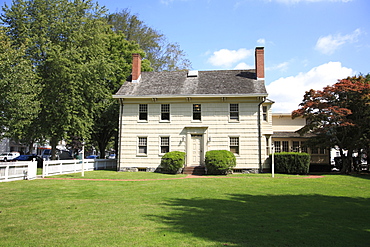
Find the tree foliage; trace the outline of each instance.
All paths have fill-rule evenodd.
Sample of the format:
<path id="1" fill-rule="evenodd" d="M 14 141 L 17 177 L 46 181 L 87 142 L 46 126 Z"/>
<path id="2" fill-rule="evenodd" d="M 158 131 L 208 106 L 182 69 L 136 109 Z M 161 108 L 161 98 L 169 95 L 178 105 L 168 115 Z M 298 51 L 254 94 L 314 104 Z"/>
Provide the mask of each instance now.
<path id="1" fill-rule="evenodd" d="M 9 129 L 8 133 L 14 135 L 10 130 L 10 123 L 5 122 L 5 116 L 10 116 L 7 121 L 16 120 L 15 116 L 22 114 L 21 109 L 26 110 L 24 116 L 27 120 L 22 122 L 22 128 L 17 128 L 18 131 L 32 125 L 38 136 L 48 138 L 52 147 L 53 156 L 58 141 L 78 138 L 88 141 L 94 128 L 99 130 L 98 125 L 105 125 L 105 129 L 110 133 L 111 128 L 117 129 L 118 110 L 117 102 L 113 100 L 112 96 L 130 73 L 130 66 L 132 62 L 132 53 L 139 53 L 144 57 L 145 53 L 140 49 L 139 45 L 126 40 L 122 34 L 114 33 L 108 24 L 104 9 L 90 0 L 14 0 L 11 7 L 4 6 L 1 18 L 7 38 L 7 45 L 3 49 L 7 56 L 13 56 L 12 61 L 20 61 L 16 63 L 9 63 L 8 68 L 14 71 L 7 72 L 5 67 L 1 69 L 8 81 L 2 80 L 2 87 L 6 87 L 10 83 L 20 88 L 17 96 L 14 86 L 13 92 L 7 88 L 6 92 L 15 96 L 4 95 L 2 104 L 8 103 L 8 107 L 4 108 L 1 125 Z M 31 100 L 31 95 L 34 103 L 28 105 L 20 100 Z M 144 61 L 142 70 L 149 69 L 149 63 Z M 100 122 L 108 117 L 103 114 L 111 114 L 108 122 Z M 28 111 L 35 103 L 34 112 Z M 16 106 L 23 104 L 24 108 Z M 13 73 L 17 69 L 20 73 Z M 17 102 L 10 101 L 17 98 Z M 33 118 L 26 115 L 33 114 Z M 13 107 L 16 112 L 12 112 Z"/>
<path id="2" fill-rule="evenodd" d="M 187 59 L 185 54 L 177 43 L 170 43 L 163 34 L 146 25 L 143 21 L 139 20 L 138 16 L 131 13 L 126 9 L 119 12 L 108 15 L 108 22 L 112 25 L 112 29 L 116 32 L 122 32 L 128 41 L 133 41 L 140 45 L 140 47 L 147 53 L 145 58 L 149 60 L 152 68 L 156 71 L 174 71 L 190 69 L 191 65 L 190 61 Z"/>
<path id="3" fill-rule="evenodd" d="M 311 90 L 306 92 L 299 109 L 293 111 L 292 117 L 303 117 L 307 120 L 307 124 L 299 131 L 302 134 L 311 132 L 316 134 L 317 136 L 309 141 L 311 146 L 333 147 L 336 146 L 340 149 L 344 164 L 342 172 L 350 172 L 352 152 L 369 151 L 370 143 L 370 132 L 369 128 L 370 112 L 370 74 L 364 76 L 355 76 L 340 80 L 334 85 L 325 87 L 323 90 Z M 349 150 L 346 157 L 342 150 Z"/>
<path id="4" fill-rule="evenodd" d="M 16 48 L 12 47 L 11 40 L 7 37 L 3 28 L 0 28 L 0 128 L 0 136 L 4 135 L 27 144 L 33 143 L 36 138 L 34 122 L 37 118 L 40 108 L 40 103 L 38 99 L 40 89 L 36 83 L 37 79 L 37 75 L 34 71 L 34 67 L 30 61 L 25 56 L 25 46 L 20 46 Z"/>

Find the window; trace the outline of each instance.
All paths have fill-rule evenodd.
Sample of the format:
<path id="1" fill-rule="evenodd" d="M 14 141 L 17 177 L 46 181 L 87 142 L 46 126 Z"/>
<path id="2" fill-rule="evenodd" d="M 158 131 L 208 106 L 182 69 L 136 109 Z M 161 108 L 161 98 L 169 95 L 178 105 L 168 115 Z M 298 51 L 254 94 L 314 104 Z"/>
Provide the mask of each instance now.
<path id="1" fill-rule="evenodd" d="M 293 141 L 293 147 L 292 151 L 295 152 L 299 152 L 300 150 L 298 149 L 300 149 L 299 145 L 299 141 Z"/>
<path id="2" fill-rule="evenodd" d="M 138 140 L 138 153 L 141 154 L 147 154 L 147 137 L 139 137 Z"/>
<path id="3" fill-rule="evenodd" d="M 239 104 L 230 104 L 230 120 L 239 121 Z"/>
<path id="4" fill-rule="evenodd" d="M 148 120 L 148 105 L 146 104 L 139 104 L 139 120 L 146 121 Z"/>
<path id="5" fill-rule="evenodd" d="M 279 141 L 274 141 L 274 145 L 275 151 L 276 153 L 280 153 L 281 151 L 281 142 Z"/>
<path id="6" fill-rule="evenodd" d="M 230 137 L 230 151 L 235 154 L 239 154 L 239 137 Z"/>
<path id="7" fill-rule="evenodd" d="M 285 152 L 289 152 L 289 142 L 287 141 L 282 141 L 282 151 Z"/>
<path id="8" fill-rule="evenodd" d="M 199 120 L 200 122 L 201 118 L 201 104 L 193 104 L 193 120 Z"/>
<path id="9" fill-rule="evenodd" d="M 170 119 L 170 105 L 168 104 L 161 104 L 161 120 L 165 121 L 169 121 Z"/>
<path id="10" fill-rule="evenodd" d="M 263 120 L 266 121 L 267 121 L 268 117 L 267 119 L 267 106 L 264 106 L 262 107 L 263 111 Z"/>
<path id="11" fill-rule="evenodd" d="M 161 153 L 168 153 L 169 151 L 169 139 L 171 138 L 167 137 L 161 137 Z"/>
<path id="12" fill-rule="evenodd" d="M 303 140 L 301 143 L 301 151 L 305 153 L 308 153 L 308 150 L 306 146 L 305 147 L 305 143 Z"/>

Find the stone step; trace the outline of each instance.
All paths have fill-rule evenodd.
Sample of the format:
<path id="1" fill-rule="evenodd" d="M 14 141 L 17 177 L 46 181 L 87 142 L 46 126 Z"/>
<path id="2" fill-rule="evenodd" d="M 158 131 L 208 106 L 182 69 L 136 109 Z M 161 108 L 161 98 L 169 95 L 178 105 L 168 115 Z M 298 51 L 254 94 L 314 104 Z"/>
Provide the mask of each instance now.
<path id="1" fill-rule="evenodd" d="M 200 175 L 205 175 L 205 167 L 201 166 L 192 166 L 188 167 L 185 167 L 183 170 L 183 174 Z"/>

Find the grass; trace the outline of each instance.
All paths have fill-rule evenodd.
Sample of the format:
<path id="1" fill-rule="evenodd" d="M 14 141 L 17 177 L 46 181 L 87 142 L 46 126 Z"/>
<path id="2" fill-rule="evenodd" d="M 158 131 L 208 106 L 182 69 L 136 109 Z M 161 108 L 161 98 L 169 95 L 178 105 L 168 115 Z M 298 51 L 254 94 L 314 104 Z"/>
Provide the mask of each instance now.
<path id="1" fill-rule="evenodd" d="M 257 174 L 179 179 L 167 179 L 184 176 L 149 173 L 119 173 L 111 171 L 94 171 L 85 173 L 85 178 L 112 178 L 116 181 L 70 180 L 37 180 L 0 183 L 0 246 L 370 246 L 370 175 L 351 176 L 339 175 L 326 175 L 322 178 L 304 179 L 300 176 L 277 175 L 273 180 L 270 174 Z M 121 181 L 117 179 L 152 179 L 139 181 Z M 61 177 L 81 178 L 80 173 Z"/>

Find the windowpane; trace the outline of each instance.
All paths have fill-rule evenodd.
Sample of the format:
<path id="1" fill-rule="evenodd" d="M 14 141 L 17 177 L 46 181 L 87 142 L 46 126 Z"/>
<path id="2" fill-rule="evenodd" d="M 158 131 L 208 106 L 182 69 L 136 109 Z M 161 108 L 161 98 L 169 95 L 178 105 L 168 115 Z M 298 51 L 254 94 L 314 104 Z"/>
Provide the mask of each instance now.
<path id="1" fill-rule="evenodd" d="M 299 141 L 293 141 L 293 150 L 291 151 L 295 152 L 299 152 Z"/>
<path id="2" fill-rule="evenodd" d="M 279 141 L 274 141 L 274 145 L 275 151 L 276 153 L 280 153 L 281 151 L 281 142 Z"/>
<path id="3" fill-rule="evenodd" d="M 233 120 L 239 120 L 239 104 L 230 104 L 230 119 Z"/>
<path id="4" fill-rule="evenodd" d="M 239 154 L 239 137 L 230 137 L 230 151 L 235 154 Z"/>
<path id="5" fill-rule="evenodd" d="M 263 107 L 263 120 L 266 121 L 267 121 L 267 106 L 263 106 L 262 109 Z"/>
<path id="6" fill-rule="evenodd" d="M 148 120 L 148 105 L 146 104 L 139 104 L 139 120 Z"/>
<path id="7" fill-rule="evenodd" d="M 201 120 L 201 104 L 193 104 L 193 120 Z"/>
<path id="8" fill-rule="evenodd" d="M 308 150 L 306 146 L 305 147 L 305 142 L 302 141 L 301 144 L 301 151 L 305 153 L 308 153 Z"/>
<path id="9" fill-rule="evenodd" d="M 138 152 L 141 154 L 146 154 L 147 152 L 147 138 L 145 137 L 139 137 L 138 146 Z"/>
<path id="10" fill-rule="evenodd" d="M 169 152 L 169 137 L 161 137 L 161 153 L 165 153 Z"/>
<path id="11" fill-rule="evenodd" d="M 283 141 L 282 144 L 282 151 L 285 152 L 289 152 L 289 142 L 287 141 Z"/>
<path id="12" fill-rule="evenodd" d="M 170 105 L 168 104 L 162 104 L 161 107 L 161 120 L 170 120 Z"/>

